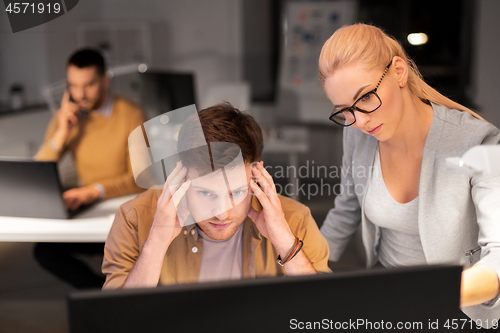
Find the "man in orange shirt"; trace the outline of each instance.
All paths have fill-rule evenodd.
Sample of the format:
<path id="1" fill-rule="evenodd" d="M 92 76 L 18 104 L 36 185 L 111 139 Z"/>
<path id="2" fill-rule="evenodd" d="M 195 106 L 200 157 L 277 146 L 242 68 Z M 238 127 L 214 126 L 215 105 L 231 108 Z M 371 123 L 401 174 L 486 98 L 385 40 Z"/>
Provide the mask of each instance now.
<path id="1" fill-rule="evenodd" d="M 135 183 L 128 150 L 128 137 L 131 131 L 145 121 L 143 113 L 139 108 L 122 98 L 109 93 L 109 78 L 106 74 L 106 67 L 104 59 L 100 53 L 93 49 L 88 48 L 78 50 L 71 55 L 68 61 L 66 70 L 68 90 L 64 94 L 60 108 L 49 125 L 44 142 L 34 159 L 58 161 L 67 151 L 72 153 L 80 182 L 79 187 L 67 190 L 62 195 L 69 210 L 74 210 L 83 205 L 90 204 L 100 199 L 105 199 L 142 191 Z M 102 287 L 103 277 L 95 274 L 81 262 L 73 257 L 74 253 L 103 254 L 103 244 L 55 243 L 38 243 L 35 248 L 35 257 L 41 265 L 61 278 L 71 283 L 77 288 Z"/>
<path id="2" fill-rule="evenodd" d="M 82 186 L 64 192 L 63 197 L 69 209 L 73 210 L 84 204 L 89 204 L 101 198 L 109 198 L 141 191 L 135 184 L 128 153 L 128 136 L 132 130 L 144 122 L 144 116 L 140 109 L 122 98 L 114 96 L 109 93 L 109 79 L 107 75 L 104 60 L 100 53 L 92 49 L 83 49 L 76 52 L 70 57 L 67 67 L 67 76 L 68 88 L 63 97 L 61 107 L 53 118 L 47 130 L 45 141 L 34 158 L 38 160 L 59 160 L 65 152 L 70 151 L 73 155 Z"/>

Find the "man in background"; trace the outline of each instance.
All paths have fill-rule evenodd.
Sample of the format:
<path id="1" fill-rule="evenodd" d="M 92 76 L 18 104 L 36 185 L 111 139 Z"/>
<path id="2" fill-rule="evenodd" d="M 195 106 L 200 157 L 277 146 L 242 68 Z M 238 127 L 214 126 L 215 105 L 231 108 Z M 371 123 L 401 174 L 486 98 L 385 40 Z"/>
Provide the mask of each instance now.
<path id="1" fill-rule="evenodd" d="M 50 123 L 46 132 L 45 140 L 34 159 L 57 161 L 68 151 L 73 156 L 80 183 L 78 187 L 64 191 L 63 197 L 68 209 L 73 210 L 101 199 L 106 199 L 137 192 L 141 190 L 135 183 L 128 150 L 128 137 L 130 132 L 145 121 L 143 113 L 139 108 L 122 98 L 109 93 L 110 80 L 106 73 L 106 66 L 103 56 L 94 49 L 86 48 L 75 51 L 69 58 L 66 69 L 67 85 L 60 108 Z M 82 262 L 74 257 L 74 253 L 97 254 L 102 255 L 104 243 L 38 243 L 35 248 L 35 257 L 42 266 L 77 288 L 101 287 L 104 280 L 102 275 L 96 275 Z"/>
<path id="2" fill-rule="evenodd" d="M 104 59 L 100 53 L 92 49 L 82 49 L 77 51 L 69 58 L 66 71 L 68 88 L 63 97 L 60 108 L 48 127 L 44 143 L 36 155 L 34 159 L 58 161 L 66 151 L 70 151 L 74 158 L 76 167 L 82 186 L 64 192 L 63 196 L 68 208 L 73 210 L 84 204 L 89 204 L 101 198 L 106 199 L 140 191 L 135 183 L 128 155 L 128 136 L 132 130 L 144 122 L 144 116 L 141 110 L 129 102 L 122 98 L 114 96 L 109 93 L 109 79 L 107 75 Z"/>

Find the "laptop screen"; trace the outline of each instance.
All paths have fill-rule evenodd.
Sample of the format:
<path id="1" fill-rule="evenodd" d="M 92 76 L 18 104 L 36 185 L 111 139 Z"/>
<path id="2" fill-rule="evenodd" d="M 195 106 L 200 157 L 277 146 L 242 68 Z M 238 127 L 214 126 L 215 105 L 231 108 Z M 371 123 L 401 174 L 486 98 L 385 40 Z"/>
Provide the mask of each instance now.
<path id="1" fill-rule="evenodd" d="M 50 161 L 38 161 L 23 159 L 12 159 L 2 158 L 0 161 L 0 216 L 28 217 L 41 218 L 54 218 L 63 219 L 69 217 L 68 212 L 64 204 L 62 197 L 62 190 L 58 174 L 57 166 L 56 162 Z"/>

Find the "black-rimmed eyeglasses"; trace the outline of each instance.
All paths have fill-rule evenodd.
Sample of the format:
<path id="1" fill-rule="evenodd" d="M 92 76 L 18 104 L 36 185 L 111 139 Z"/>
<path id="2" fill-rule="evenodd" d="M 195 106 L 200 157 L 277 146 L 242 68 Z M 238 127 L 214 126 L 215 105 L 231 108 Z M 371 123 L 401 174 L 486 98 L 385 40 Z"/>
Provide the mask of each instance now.
<path id="1" fill-rule="evenodd" d="M 373 112 L 377 110 L 382 104 L 381 100 L 377 93 L 377 90 L 382 80 L 383 79 L 392 63 L 392 59 L 391 61 L 386 67 L 384 71 L 382 76 L 374 89 L 364 94 L 360 97 L 349 107 L 344 108 L 338 111 L 334 109 L 329 119 L 337 124 L 345 127 L 353 125 L 356 121 L 354 110 L 364 113 L 368 114 Z"/>

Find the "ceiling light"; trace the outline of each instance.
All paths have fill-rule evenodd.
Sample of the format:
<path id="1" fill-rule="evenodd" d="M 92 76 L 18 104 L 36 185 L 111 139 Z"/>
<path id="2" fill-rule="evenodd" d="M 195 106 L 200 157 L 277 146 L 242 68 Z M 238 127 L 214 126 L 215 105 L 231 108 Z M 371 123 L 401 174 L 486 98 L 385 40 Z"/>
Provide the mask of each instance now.
<path id="1" fill-rule="evenodd" d="M 416 46 L 417 45 L 422 45 L 428 42 L 428 36 L 424 33 L 412 33 L 407 36 L 407 38 L 408 42 L 412 45 Z"/>

